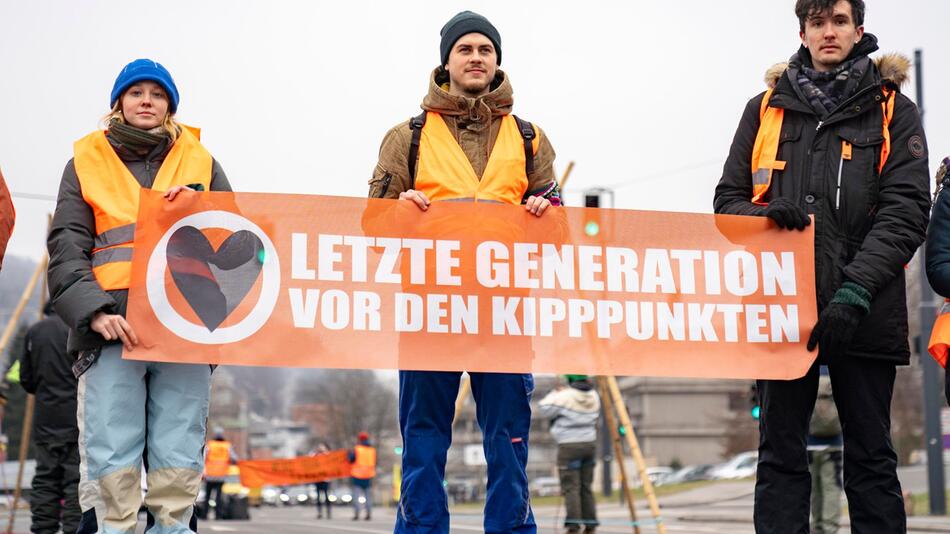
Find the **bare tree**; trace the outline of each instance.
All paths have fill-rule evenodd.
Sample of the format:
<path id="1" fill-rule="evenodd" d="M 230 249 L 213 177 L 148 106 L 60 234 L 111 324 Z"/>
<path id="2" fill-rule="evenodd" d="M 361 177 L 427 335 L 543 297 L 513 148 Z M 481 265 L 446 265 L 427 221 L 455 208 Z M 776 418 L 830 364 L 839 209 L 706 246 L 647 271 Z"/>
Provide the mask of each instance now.
<path id="1" fill-rule="evenodd" d="M 344 370 L 325 370 L 315 373 L 309 373 L 298 378 L 295 385 L 294 396 L 296 402 L 320 404 L 325 405 L 327 414 L 328 441 L 337 446 L 349 446 L 360 431 L 368 431 L 376 442 L 395 435 L 398 431 L 396 411 L 397 395 L 393 388 L 372 371 Z"/>

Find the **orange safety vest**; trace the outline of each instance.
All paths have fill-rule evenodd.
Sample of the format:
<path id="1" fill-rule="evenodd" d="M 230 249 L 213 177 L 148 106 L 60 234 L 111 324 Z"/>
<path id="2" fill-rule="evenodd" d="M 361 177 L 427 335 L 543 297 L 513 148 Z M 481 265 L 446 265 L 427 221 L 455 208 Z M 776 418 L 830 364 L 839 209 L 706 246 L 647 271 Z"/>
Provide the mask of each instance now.
<path id="1" fill-rule="evenodd" d="M 375 448 L 371 446 L 361 445 L 356 445 L 354 449 L 355 451 L 355 459 L 351 467 L 351 477 L 363 480 L 374 479 L 376 472 L 376 459 L 377 453 Z"/>
<path id="2" fill-rule="evenodd" d="M 141 186 L 117 154 L 101 130 L 81 138 L 74 145 L 74 164 L 84 201 L 92 207 L 95 216 L 96 234 L 92 252 L 92 271 L 100 286 L 106 290 L 126 289 L 130 286 L 132 250 Z M 198 142 L 198 130 L 185 127 L 161 165 L 152 187 L 155 191 L 165 191 L 176 185 L 200 184 L 209 191 L 213 164 L 211 154 Z"/>
<path id="3" fill-rule="evenodd" d="M 768 205 L 763 199 L 771 184 L 774 171 L 785 170 L 786 162 L 777 159 L 784 113 L 783 108 L 769 106 L 769 101 L 774 89 L 769 88 L 766 92 L 760 106 L 760 124 L 754 144 L 751 160 L 753 191 L 752 203 L 761 205 Z M 877 172 L 882 171 L 889 155 L 890 147 L 889 125 L 894 114 L 894 91 L 883 87 L 884 100 L 881 104 L 883 113 L 882 132 L 884 139 Z M 850 142 L 842 140 L 841 156 L 843 160 L 851 160 L 852 147 Z"/>
<path id="4" fill-rule="evenodd" d="M 211 477 L 223 477 L 228 475 L 230 465 L 231 455 L 230 457 L 231 445 L 229 441 L 223 441 L 213 440 L 208 442 L 207 447 L 207 453 L 205 463 L 205 475 Z"/>
<path id="5" fill-rule="evenodd" d="M 930 353 L 934 358 L 942 367 L 946 368 L 948 356 L 948 351 L 950 351 L 950 299 L 947 299 L 934 325 L 928 347 Z"/>
<path id="6" fill-rule="evenodd" d="M 432 201 L 452 200 L 457 201 L 484 201 L 519 205 L 528 187 L 524 139 L 515 118 L 511 114 L 503 116 L 496 141 L 481 179 L 476 174 L 468 158 L 439 113 L 428 112 L 421 134 L 419 148 L 419 159 L 414 188 L 424 193 Z M 537 152 L 538 140 L 536 136 L 531 142 L 533 151 Z"/>

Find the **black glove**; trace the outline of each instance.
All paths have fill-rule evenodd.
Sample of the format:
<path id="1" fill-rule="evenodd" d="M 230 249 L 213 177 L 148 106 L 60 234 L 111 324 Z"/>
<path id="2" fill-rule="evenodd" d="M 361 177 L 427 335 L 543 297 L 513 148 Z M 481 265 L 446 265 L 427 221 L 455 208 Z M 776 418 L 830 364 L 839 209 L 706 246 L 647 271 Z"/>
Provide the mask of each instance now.
<path id="1" fill-rule="evenodd" d="M 807 350 L 812 351 L 819 345 L 826 354 L 838 354 L 846 350 L 853 338 L 860 321 L 869 311 L 871 296 L 869 292 L 861 286 L 852 282 L 846 282 L 838 290 L 831 302 L 821 313 L 807 343 Z"/>
<path id="2" fill-rule="evenodd" d="M 778 198 L 771 201 L 763 211 L 763 215 L 773 220 L 780 228 L 790 230 L 794 229 L 798 230 L 802 230 L 811 223 L 811 220 L 803 208 L 786 198 Z"/>

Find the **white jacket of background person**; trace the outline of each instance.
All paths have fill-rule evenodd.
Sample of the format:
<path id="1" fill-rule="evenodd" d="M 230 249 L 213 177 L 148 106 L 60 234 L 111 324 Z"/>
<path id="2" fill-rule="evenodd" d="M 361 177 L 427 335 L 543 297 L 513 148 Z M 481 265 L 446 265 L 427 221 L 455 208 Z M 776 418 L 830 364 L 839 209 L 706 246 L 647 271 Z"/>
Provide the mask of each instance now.
<path id="1" fill-rule="evenodd" d="M 597 426 L 600 413 L 600 398 L 588 380 L 572 382 L 570 386 L 552 391 L 540 401 L 539 406 L 540 413 L 545 417 L 551 420 L 551 433 L 558 444 L 573 443 L 587 443 L 596 441 Z"/>

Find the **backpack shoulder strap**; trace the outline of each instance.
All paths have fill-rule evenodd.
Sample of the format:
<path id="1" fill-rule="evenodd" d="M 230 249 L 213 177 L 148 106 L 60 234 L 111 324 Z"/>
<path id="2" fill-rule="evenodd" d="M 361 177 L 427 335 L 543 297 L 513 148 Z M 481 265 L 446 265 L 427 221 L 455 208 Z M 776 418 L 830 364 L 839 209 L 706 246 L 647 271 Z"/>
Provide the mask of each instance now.
<path id="1" fill-rule="evenodd" d="M 524 142 L 525 166 L 526 176 L 534 172 L 534 156 L 533 141 L 536 135 L 533 125 L 529 122 L 524 120 L 513 114 L 511 115 L 515 120 Z"/>
<path id="2" fill-rule="evenodd" d="M 418 157 L 420 141 L 422 129 L 425 124 L 428 112 L 424 111 L 417 116 L 413 117 L 409 120 L 409 124 L 412 135 L 408 155 L 408 163 L 410 183 L 410 188 L 414 188 L 416 173 L 416 165 Z"/>

